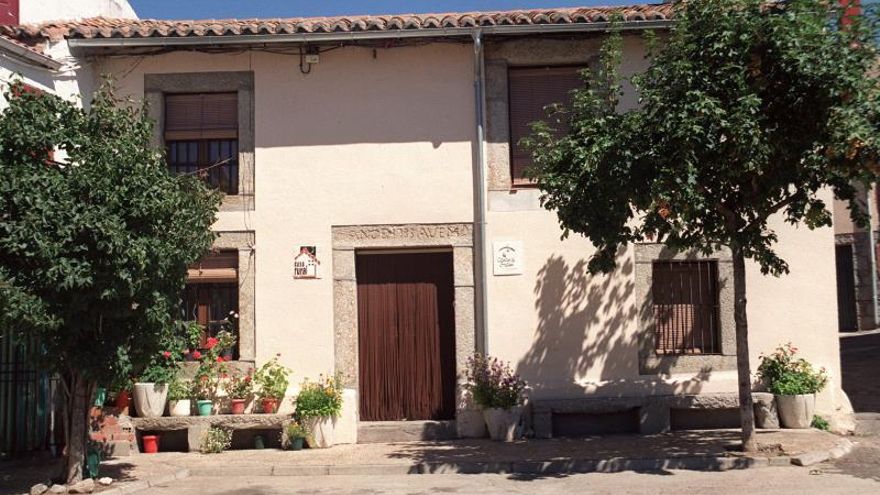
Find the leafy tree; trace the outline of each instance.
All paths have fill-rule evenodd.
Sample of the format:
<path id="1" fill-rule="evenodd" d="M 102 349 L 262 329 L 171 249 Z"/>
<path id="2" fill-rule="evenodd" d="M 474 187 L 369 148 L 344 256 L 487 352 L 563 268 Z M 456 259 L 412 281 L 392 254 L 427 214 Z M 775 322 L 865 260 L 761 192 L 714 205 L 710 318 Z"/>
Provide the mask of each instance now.
<path id="1" fill-rule="evenodd" d="M 63 476 L 68 483 L 81 480 L 88 425 L 88 411 L 97 383 L 104 383 L 154 360 L 176 326 L 171 316 L 180 299 L 188 266 L 209 251 L 214 235 L 211 231 L 220 197 L 196 178 L 170 175 L 161 152 L 151 144 L 152 124 L 141 107 L 117 100 L 107 85 L 97 92 L 87 110 L 51 95 L 33 94 L 16 82 L 7 94 L 9 106 L 0 116 L 0 242 L 0 325 L 20 335 L 36 335 L 40 344 L 35 360 L 60 374 L 65 392 L 66 461 Z"/>
<path id="2" fill-rule="evenodd" d="M 778 236 L 767 222 L 775 214 L 792 224 L 804 224 L 810 229 L 831 225 L 832 216 L 820 193 L 830 188 L 838 198 L 848 201 L 852 218 L 863 225 L 867 217 L 855 199 L 858 189 L 875 181 L 880 140 L 877 80 L 869 76 L 877 58 L 874 23 L 867 15 L 842 19 L 835 1 L 791 0 L 774 4 L 761 0 L 705 0 L 675 2 L 675 25 L 661 43 L 650 42 L 650 68 L 630 79 L 641 97 L 637 109 L 620 111 L 621 83 L 618 68 L 621 57 L 621 36 L 614 31 L 603 46 L 601 69 L 585 75 L 586 85 L 573 93 L 571 109 L 554 108 L 548 123 L 536 123 L 532 136 L 524 142 L 532 151 L 535 165 L 532 172 L 542 192 L 542 206 L 556 211 L 565 237 L 572 231 L 588 237 L 597 249 L 587 265 L 592 273 L 613 270 L 620 247 L 633 242 L 660 242 L 677 251 L 695 250 L 707 255 L 727 246 L 733 257 L 738 375 L 743 449 L 756 450 L 750 382 L 746 304 L 745 258 L 754 260 L 765 274 L 782 275 L 790 269 L 773 248 Z M 560 122 L 569 124 L 567 132 L 558 131 Z"/>

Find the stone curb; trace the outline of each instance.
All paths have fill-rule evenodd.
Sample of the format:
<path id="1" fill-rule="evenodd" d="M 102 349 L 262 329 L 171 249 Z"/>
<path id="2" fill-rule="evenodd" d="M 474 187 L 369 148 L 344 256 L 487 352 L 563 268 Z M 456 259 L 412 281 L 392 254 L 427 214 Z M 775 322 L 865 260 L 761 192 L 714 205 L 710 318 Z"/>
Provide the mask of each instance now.
<path id="1" fill-rule="evenodd" d="M 189 477 L 191 473 L 189 469 L 180 469 L 173 473 L 159 475 L 131 482 L 123 483 L 116 487 L 98 492 L 101 495 L 125 495 L 146 490 L 153 487 L 169 483 Z"/>
<path id="2" fill-rule="evenodd" d="M 804 467 L 823 462 L 833 459 L 837 459 L 850 453 L 854 445 L 850 440 L 844 438 L 839 440 L 836 446 L 828 450 L 817 450 L 804 453 L 791 458 L 791 463 L 795 465 Z"/>

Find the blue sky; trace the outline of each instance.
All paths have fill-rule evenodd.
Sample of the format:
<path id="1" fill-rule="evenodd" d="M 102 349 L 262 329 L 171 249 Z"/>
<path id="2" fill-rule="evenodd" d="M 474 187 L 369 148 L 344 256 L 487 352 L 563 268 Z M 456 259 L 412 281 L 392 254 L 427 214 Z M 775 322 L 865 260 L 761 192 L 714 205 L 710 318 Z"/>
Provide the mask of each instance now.
<path id="1" fill-rule="evenodd" d="M 374 0 L 370 1 L 342 0 L 326 1 L 300 0 L 129 0 L 141 18 L 192 19 L 266 17 L 280 17 L 327 16 L 361 14 L 406 13 L 515 9 L 597 5 L 621 5 L 639 3 L 639 0 L 493 0 L 472 1 L 450 0 L 413 1 L 397 0 Z M 659 0 L 642 0 L 646 3 L 653 2 L 659 3 Z"/>

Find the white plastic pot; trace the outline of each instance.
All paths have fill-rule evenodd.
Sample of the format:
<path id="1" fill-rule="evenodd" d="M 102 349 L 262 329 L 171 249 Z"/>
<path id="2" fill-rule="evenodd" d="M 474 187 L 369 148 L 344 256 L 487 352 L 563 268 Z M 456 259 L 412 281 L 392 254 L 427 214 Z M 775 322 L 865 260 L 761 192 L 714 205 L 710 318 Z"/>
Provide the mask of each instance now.
<path id="1" fill-rule="evenodd" d="M 793 429 L 806 429 L 811 427 L 815 411 L 815 394 L 806 394 L 802 395 L 796 395 L 786 396 L 776 395 L 776 400 L 779 414 L 783 427 Z"/>
<path id="2" fill-rule="evenodd" d="M 169 415 L 173 417 L 183 417 L 191 415 L 191 399 L 183 399 L 181 400 L 170 400 L 168 407 L 169 411 Z"/>
<path id="3" fill-rule="evenodd" d="M 490 437 L 493 440 L 508 442 L 514 441 L 516 437 L 516 432 L 523 410 L 522 406 L 517 406 L 509 409 L 493 408 L 484 409 L 483 414 Z"/>
<path id="4" fill-rule="evenodd" d="M 336 417 L 311 417 L 304 420 L 304 424 L 308 428 L 309 434 L 307 441 L 310 448 L 327 448 L 332 446 L 334 441 L 334 433 Z"/>
<path id="5" fill-rule="evenodd" d="M 168 389 L 167 384 L 145 383 L 135 383 L 133 388 L 134 396 L 134 403 L 138 416 L 150 418 L 159 417 L 163 416 L 167 400 Z"/>

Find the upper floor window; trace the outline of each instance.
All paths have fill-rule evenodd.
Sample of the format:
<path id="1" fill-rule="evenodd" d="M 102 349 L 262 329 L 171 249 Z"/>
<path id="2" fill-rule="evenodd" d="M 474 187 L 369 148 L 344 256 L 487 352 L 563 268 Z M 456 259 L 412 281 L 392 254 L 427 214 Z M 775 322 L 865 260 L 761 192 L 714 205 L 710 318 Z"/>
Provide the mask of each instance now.
<path id="1" fill-rule="evenodd" d="M 238 195 L 239 177 L 238 150 L 238 97 L 236 92 L 226 93 L 170 94 L 165 96 L 165 116 L 164 137 L 169 165 L 173 172 L 197 175 L 214 187 L 227 194 Z"/>
<path id="2" fill-rule="evenodd" d="M 719 316 L 719 299 L 718 262 L 713 260 L 685 261 L 657 261 L 653 263 L 652 292 L 655 333 L 655 349 L 658 354 L 716 354 L 721 352 Z"/>
<path id="3" fill-rule="evenodd" d="M 567 66 L 565 67 L 512 67 L 508 69 L 510 145 L 511 153 L 510 160 L 513 187 L 527 187 L 533 185 L 533 181 L 527 178 L 525 172 L 532 163 L 530 153 L 519 145 L 521 139 L 530 135 L 532 122 L 547 120 L 545 108 L 549 105 L 558 103 L 570 108 L 572 99 L 571 91 L 584 85 L 580 73 L 584 66 Z M 555 126 L 560 134 L 567 132 L 567 125 Z"/>

